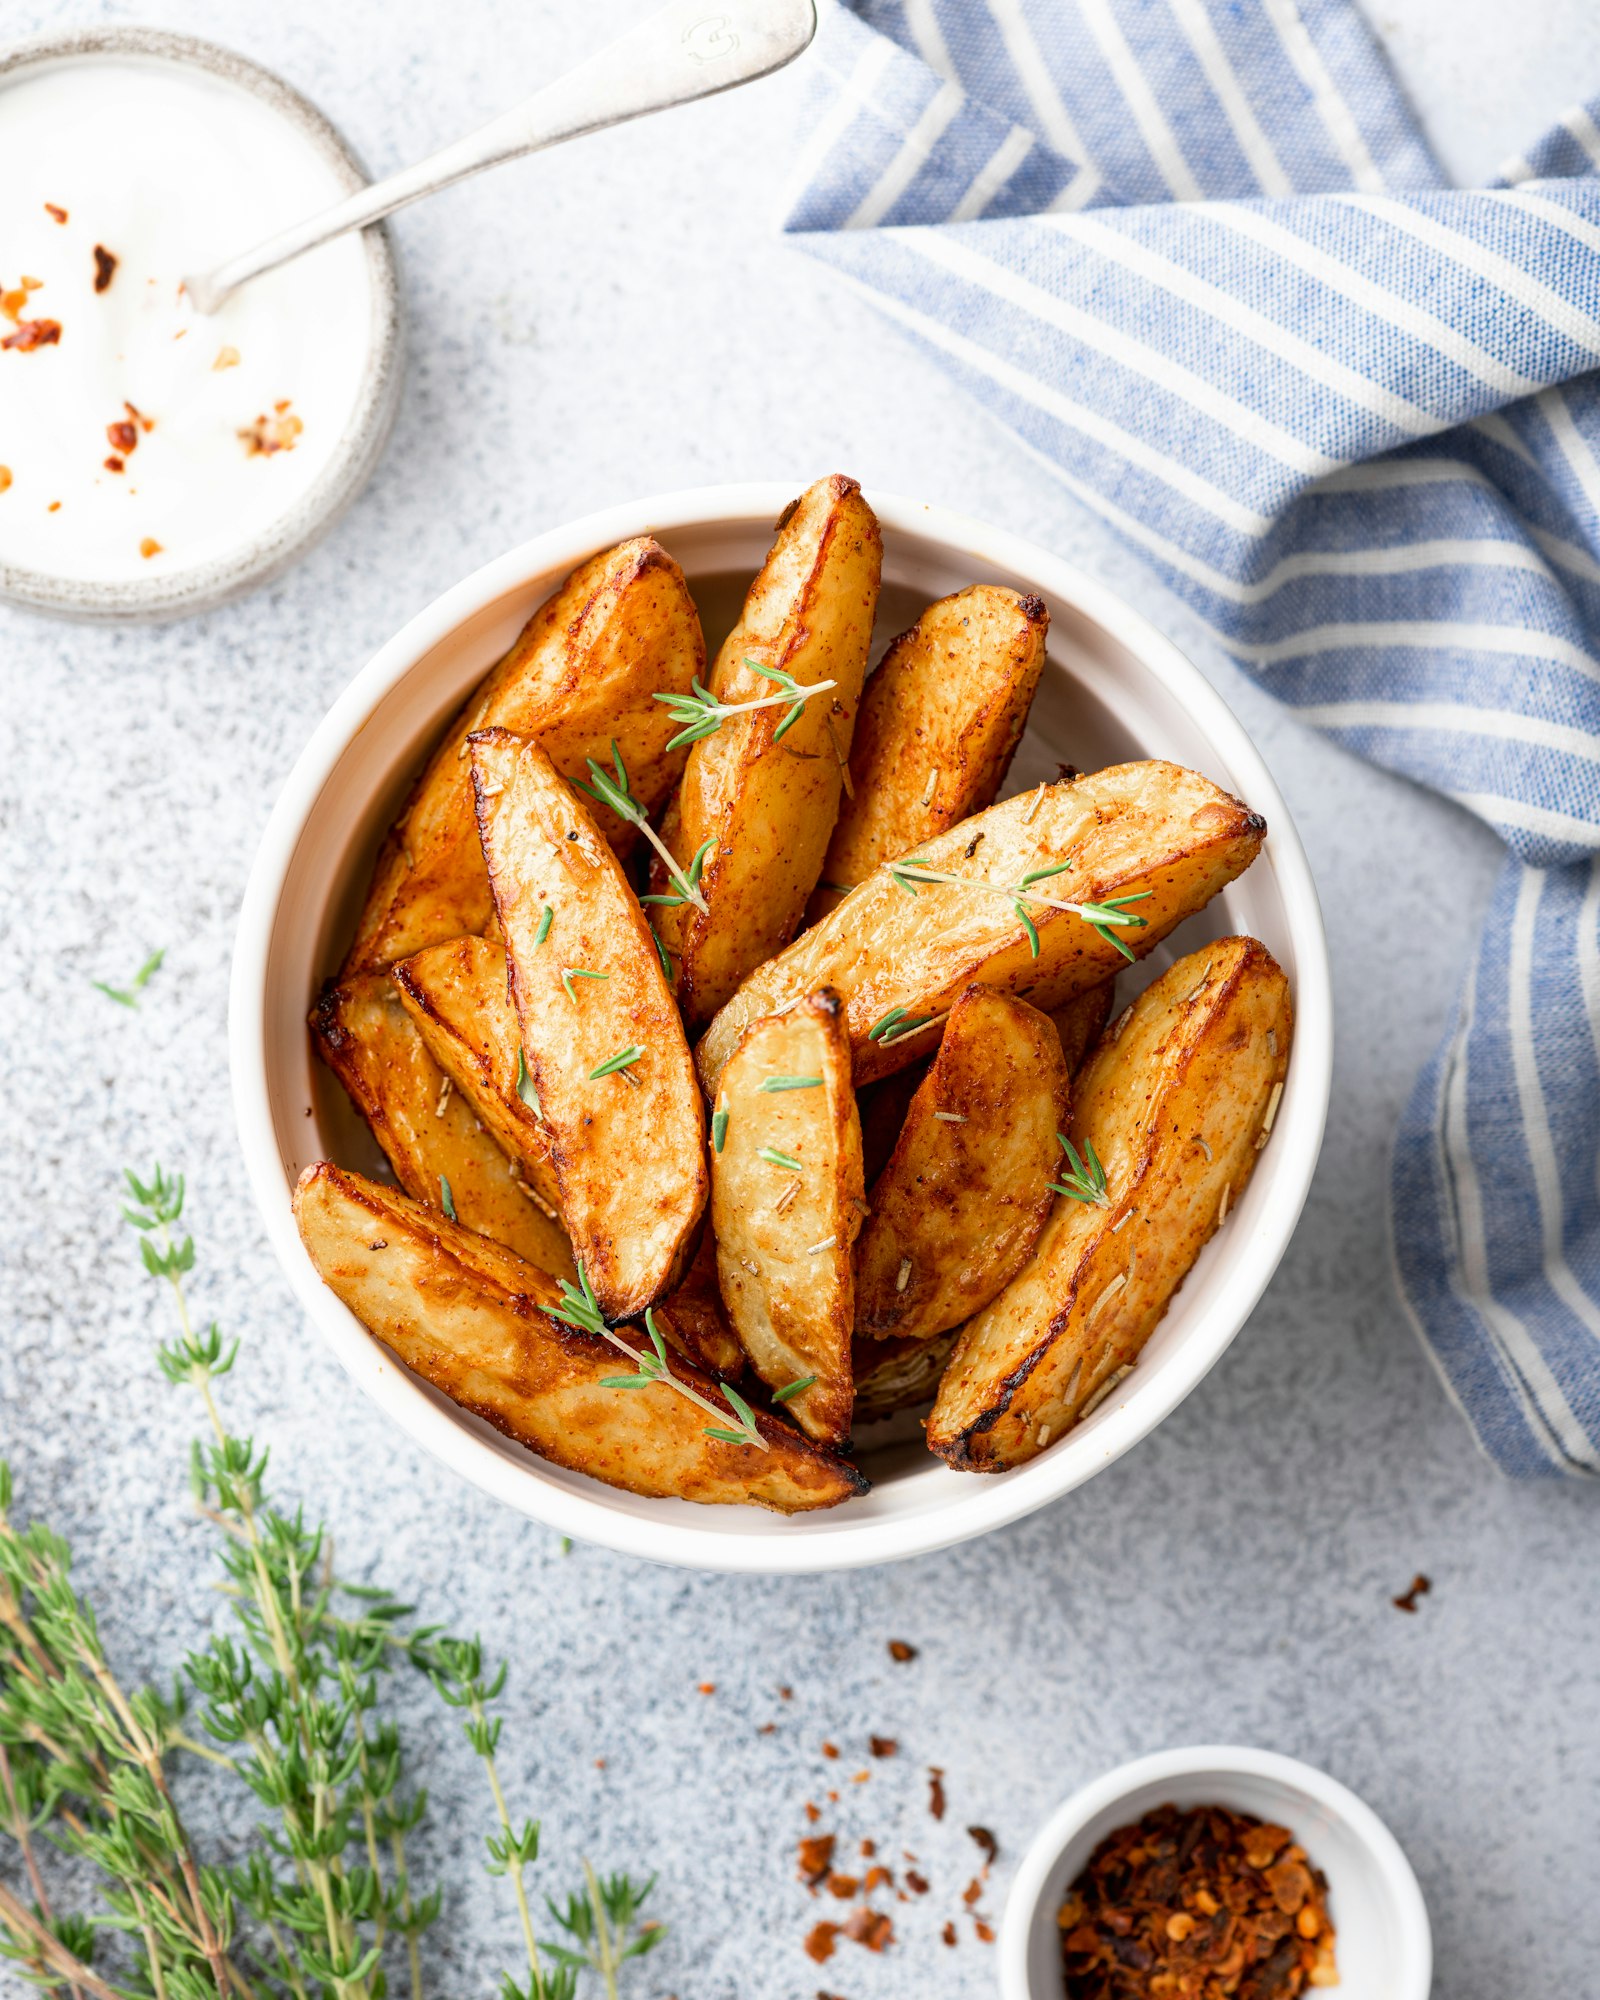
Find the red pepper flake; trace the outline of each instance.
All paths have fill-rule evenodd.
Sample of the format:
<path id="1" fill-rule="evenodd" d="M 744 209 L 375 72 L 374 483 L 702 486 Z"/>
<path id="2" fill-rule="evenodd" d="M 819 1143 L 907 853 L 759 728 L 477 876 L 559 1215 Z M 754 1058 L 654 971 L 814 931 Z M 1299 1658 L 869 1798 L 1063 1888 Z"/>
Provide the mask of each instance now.
<path id="1" fill-rule="evenodd" d="M 270 417 L 264 413 L 260 414 L 252 425 L 238 431 L 237 435 L 245 445 L 248 456 L 269 455 L 293 449 L 304 428 L 300 417 L 287 413 L 289 406 L 286 401 L 275 405 L 277 415 Z"/>
<path id="2" fill-rule="evenodd" d="M 839 1873 L 833 1873 L 828 1876 L 827 1885 L 830 1894 L 839 1900 L 848 1901 L 853 1898 L 861 1887 L 860 1880 L 856 1877 Z"/>
<path id="3" fill-rule="evenodd" d="M 776 1733 L 777 1724 L 770 1722 L 769 1723 L 759 1726 L 757 1732 L 759 1735 L 766 1736 Z"/>
<path id="4" fill-rule="evenodd" d="M 1065 2000 L 1112 2000 L 1128 1992 L 1131 1972 L 1138 1992 L 1192 1995 L 1201 2000 L 1228 1992 L 1261 2000 L 1295 2000 L 1309 1989 L 1337 1984 L 1333 1927 L 1328 1918 L 1325 1881 L 1287 1830 L 1220 1807 L 1203 1806 L 1182 1812 L 1168 1804 L 1113 1832 L 1098 1845 L 1058 1911 Z"/>
<path id="5" fill-rule="evenodd" d="M 698 1692 L 703 1696 L 712 1696 L 716 1691 L 716 1684 L 711 1682 L 703 1682 L 698 1684 Z"/>
<path id="6" fill-rule="evenodd" d="M 836 1842 L 836 1835 L 828 1834 L 801 1838 L 798 1848 L 798 1861 L 801 1878 L 813 1887 L 829 1873 Z"/>
<path id="7" fill-rule="evenodd" d="M 946 1797 L 943 1783 L 944 1771 L 939 1767 L 929 1767 L 930 1787 L 929 1809 L 932 1816 L 937 1820 L 942 1820 L 946 1810 Z"/>
<path id="8" fill-rule="evenodd" d="M 46 211 L 58 225 L 65 225 L 69 219 L 68 211 L 64 208 L 49 202 L 45 202 L 44 207 Z"/>
<path id="9" fill-rule="evenodd" d="M 834 1954 L 836 1940 L 841 1928 L 837 1923 L 822 1921 L 815 1925 L 804 1940 L 804 1949 L 813 1962 L 823 1963 Z"/>
<path id="10" fill-rule="evenodd" d="M 894 1888 L 892 1872 L 881 1864 L 875 1864 L 868 1869 L 863 1882 L 863 1889 L 866 1894 L 870 1894 L 882 1887 Z"/>
<path id="11" fill-rule="evenodd" d="M 905 1876 L 906 1883 L 913 1893 L 920 1896 L 928 1893 L 930 1885 L 927 1879 L 917 1869 L 908 1869 Z"/>
<path id="12" fill-rule="evenodd" d="M 852 1775 L 851 1783 L 860 1784 L 870 1781 L 871 1771 L 864 1769 Z"/>
<path id="13" fill-rule="evenodd" d="M 1415 1613 L 1418 1608 L 1418 1600 L 1431 1590 L 1431 1581 L 1426 1575 L 1418 1573 L 1406 1591 L 1392 1599 L 1393 1606 L 1402 1612 Z"/>
<path id="14" fill-rule="evenodd" d="M 995 1943 L 995 1933 L 993 1928 L 986 1920 L 979 1918 L 974 1918 L 974 1930 L 979 1941 L 989 1944 Z"/>
<path id="15" fill-rule="evenodd" d="M 19 321 L 28 304 L 29 291 L 26 285 L 11 289 L 0 290 L 0 312 L 15 323 Z"/>
<path id="16" fill-rule="evenodd" d="M 981 1878 L 975 1877 L 968 1884 L 962 1895 L 962 1902 L 969 1908 L 976 1905 L 981 1898 L 984 1884 Z"/>
<path id="17" fill-rule="evenodd" d="M 125 400 L 123 406 L 130 419 L 139 425 L 144 432 L 148 433 L 155 428 L 155 419 L 148 417 L 129 401 Z"/>
<path id="18" fill-rule="evenodd" d="M 62 329 L 59 321 L 41 318 L 19 322 L 14 332 L 0 339 L 0 348 L 29 352 L 42 347 L 59 344 Z"/>
<path id="19" fill-rule="evenodd" d="M 780 1684 L 778 1688 L 778 1693 L 781 1700 L 788 1701 L 793 1699 L 793 1691 L 792 1687 Z"/>
<path id="20" fill-rule="evenodd" d="M 837 1790 L 829 1790 L 826 1795 L 828 1802 L 834 1804 L 839 1803 L 840 1795 Z"/>
<path id="21" fill-rule="evenodd" d="M 115 450 L 126 455 L 134 451 L 139 443 L 139 430 L 137 425 L 130 421 L 116 421 L 106 427 L 107 438 Z"/>
<path id="22" fill-rule="evenodd" d="M 97 244 L 92 248 L 95 267 L 94 289 L 97 294 L 102 293 L 109 289 L 119 262 L 118 258 L 101 244 Z"/>
<path id="23" fill-rule="evenodd" d="M 824 1741 L 821 1747 L 822 1754 L 826 1759 L 835 1760 L 841 1755 L 838 1747 L 830 1741 Z"/>
<path id="24" fill-rule="evenodd" d="M 863 1858 L 872 1858 L 877 1853 L 876 1842 L 869 1838 L 864 1838 L 860 1843 L 859 1852 Z"/>
<path id="25" fill-rule="evenodd" d="M 603 1757 L 596 1757 L 594 1760 L 594 1766 L 597 1770 L 604 1771 L 607 1766 L 607 1760 Z"/>
<path id="26" fill-rule="evenodd" d="M 852 1912 L 842 1928 L 845 1936 L 875 1953 L 881 1953 L 894 1943 L 893 1918 L 886 1912 L 873 1910 L 862 1905 Z"/>
<path id="27" fill-rule="evenodd" d="M 958 1935 L 956 1927 L 953 1921 L 948 1921 L 943 1927 L 941 1933 L 942 1940 L 946 1946 L 953 1947 L 957 1945 Z"/>
<path id="28" fill-rule="evenodd" d="M 804 1808 L 804 1812 L 809 1823 L 814 1824 L 821 1818 L 820 1808 L 812 1802 L 806 1801 Z"/>
<path id="29" fill-rule="evenodd" d="M 60 510 L 62 504 L 58 499 L 48 504 L 47 511 L 53 513 Z"/>
<path id="30" fill-rule="evenodd" d="M 13 483 L 13 476 L 9 467 L 0 464 L 0 493 L 7 491 Z"/>
<path id="31" fill-rule="evenodd" d="M 967 1827 L 968 1834 L 977 1844 L 984 1854 L 987 1865 L 992 1865 L 998 1857 L 999 1849 L 996 1837 L 988 1828 L 977 1825 Z"/>
<path id="32" fill-rule="evenodd" d="M 107 456 L 103 462 L 104 469 L 119 474 L 125 470 L 125 461 L 114 453 Z"/>
<path id="33" fill-rule="evenodd" d="M 891 1657 L 896 1663 L 907 1663 L 917 1658 L 917 1649 L 903 1640 L 893 1639 L 888 1642 L 888 1650 Z"/>
<path id="34" fill-rule="evenodd" d="M 888 1758 L 897 1754 L 900 1745 L 896 1739 L 871 1734 L 869 1738 L 869 1751 L 876 1758 Z"/>
<path id="35" fill-rule="evenodd" d="M 163 545 L 155 538 L 147 536 L 140 541 L 139 550 L 142 557 L 149 559 L 163 552 Z"/>

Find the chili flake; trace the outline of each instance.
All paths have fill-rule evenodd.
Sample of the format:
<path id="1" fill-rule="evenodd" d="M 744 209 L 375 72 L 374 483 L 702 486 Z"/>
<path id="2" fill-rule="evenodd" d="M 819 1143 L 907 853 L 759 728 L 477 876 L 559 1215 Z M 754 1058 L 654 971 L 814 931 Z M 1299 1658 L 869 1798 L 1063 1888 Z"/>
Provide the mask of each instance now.
<path id="1" fill-rule="evenodd" d="M 245 445 L 248 456 L 269 455 L 293 449 L 304 428 L 301 418 L 289 413 L 289 402 L 283 401 L 274 405 L 274 415 L 260 414 L 252 425 L 239 431 L 238 436 Z"/>
<path id="2" fill-rule="evenodd" d="M 95 273 L 93 282 L 95 293 L 103 293 L 109 289 L 120 260 L 102 245 L 96 244 L 93 249 Z"/>
<path id="3" fill-rule="evenodd" d="M 871 1734 L 868 1739 L 871 1754 L 877 1758 L 888 1758 L 897 1754 L 899 1745 L 896 1739 Z"/>
<path id="4" fill-rule="evenodd" d="M 149 559 L 163 552 L 163 545 L 155 538 L 146 536 L 142 539 L 139 545 L 140 554 L 144 559 Z"/>
<path id="5" fill-rule="evenodd" d="M 64 208 L 49 202 L 43 204 L 46 211 L 58 225 L 65 225 L 69 219 L 68 211 Z"/>
<path id="6" fill-rule="evenodd" d="M 906 1664 L 917 1657 L 917 1649 L 904 1640 L 892 1639 L 888 1642 L 888 1650 L 891 1657 L 896 1663 Z"/>
<path id="7" fill-rule="evenodd" d="M 9 467 L 0 464 L 0 493 L 7 491 L 13 482 L 13 476 Z"/>
<path id="8" fill-rule="evenodd" d="M 812 1888 L 829 1874 L 837 1837 L 830 1834 L 802 1838 L 799 1843 L 798 1854 L 799 1869 L 802 1877 Z"/>
<path id="9" fill-rule="evenodd" d="M 106 426 L 106 435 L 114 450 L 124 455 L 134 452 L 139 442 L 139 429 L 136 423 L 129 421 L 116 421 Z"/>
<path id="10" fill-rule="evenodd" d="M 25 352 L 30 352 L 42 347 L 59 344 L 62 329 L 60 322 L 52 319 L 41 318 L 21 321 L 13 332 L 0 339 L 0 348 Z"/>
<path id="11" fill-rule="evenodd" d="M 1173 2000 L 1294 2000 L 1308 1988 L 1337 1984 L 1326 1880 L 1287 1830 L 1220 1807 L 1177 1808 L 1166 1804 L 1102 1840 L 1058 1911 L 1066 2000 L 1146 2000 L 1154 1994 Z"/>
<path id="12" fill-rule="evenodd" d="M 1417 1573 L 1404 1593 L 1392 1599 L 1395 1608 L 1407 1613 L 1415 1613 L 1418 1608 L 1418 1600 L 1431 1590 L 1431 1581 L 1425 1574 Z"/>
<path id="13" fill-rule="evenodd" d="M 942 1820 L 946 1810 L 946 1800 L 943 1782 L 944 1773 L 941 1767 L 930 1767 L 929 1773 L 930 1781 L 929 1811 L 936 1820 Z"/>

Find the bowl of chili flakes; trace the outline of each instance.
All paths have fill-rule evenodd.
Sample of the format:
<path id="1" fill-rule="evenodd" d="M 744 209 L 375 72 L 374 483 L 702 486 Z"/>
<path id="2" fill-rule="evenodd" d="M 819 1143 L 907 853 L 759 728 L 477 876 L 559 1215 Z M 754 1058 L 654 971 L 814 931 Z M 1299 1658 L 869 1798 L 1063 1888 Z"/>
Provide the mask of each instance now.
<path id="1" fill-rule="evenodd" d="M 1075 1792 L 1044 1826 L 1021 1864 L 1007 1904 L 1000 1942 L 1002 2000 L 1283 2000 L 1328 1992 L 1345 2000 L 1428 2000 L 1432 1971 L 1431 1931 L 1419 1884 L 1398 1842 L 1372 1809 L 1329 1775 L 1285 1755 L 1243 1747 L 1202 1746 L 1158 1753 L 1118 1767 Z"/>

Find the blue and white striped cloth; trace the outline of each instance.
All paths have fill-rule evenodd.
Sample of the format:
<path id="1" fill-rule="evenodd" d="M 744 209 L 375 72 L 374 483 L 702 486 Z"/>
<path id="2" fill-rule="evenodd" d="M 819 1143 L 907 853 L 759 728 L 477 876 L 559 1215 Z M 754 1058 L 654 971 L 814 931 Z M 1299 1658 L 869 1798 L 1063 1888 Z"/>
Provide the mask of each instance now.
<path id="1" fill-rule="evenodd" d="M 1401 1289 L 1451 1392 L 1494 1461 L 1513 1474 L 1600 1471 L 1600 378 L 1600 112 L 1578 111 L 1484 192 L 1450 189 L 1350 0 L 854 0 L 834 1 L 813 59 L 815 115 L 786 226 L 998 414 L 1071 493 L 1106 518 L 1195 609 L 1241 668 L 1338 742 L 1455 800 L 1499 831 L 1509 856 L 1447 1039 L 1418 1082 L 1399 1135 L 1391 1188 Z"/>

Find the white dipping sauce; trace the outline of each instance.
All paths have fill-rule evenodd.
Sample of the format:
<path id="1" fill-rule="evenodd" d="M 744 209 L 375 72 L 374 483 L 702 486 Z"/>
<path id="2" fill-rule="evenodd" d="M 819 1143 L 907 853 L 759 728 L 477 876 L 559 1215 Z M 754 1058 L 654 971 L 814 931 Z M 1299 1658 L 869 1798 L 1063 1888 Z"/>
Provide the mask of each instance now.
<path id="1" fill-rule="evenodd" d="M 73 580 L 118 582 L 205 565 L 262 536 L 305 495 L 335 456 L 359 399 L 374 330 L 374 290 L 359 237 L 345 237 L 243 287 L 213 316 L 198 315 L 179 291 L 183 273 L 206 270 L 349 191 L 308 137 L 264 101 L 208 72 L 170 61 L 106 55 L 65 60 L 0 87 L 0 336 L 0 565 Z M 108 285 L 96 291 L 97 245 L 117 260 Z"/>

